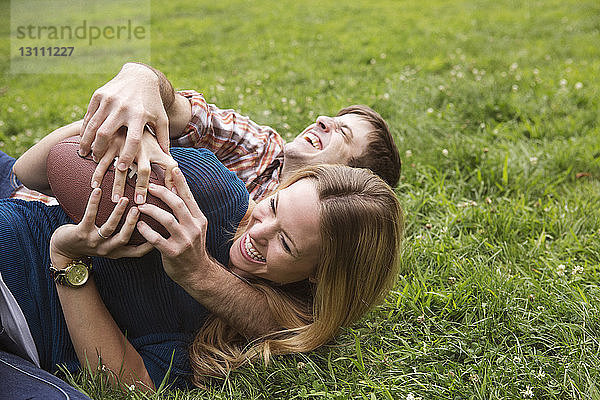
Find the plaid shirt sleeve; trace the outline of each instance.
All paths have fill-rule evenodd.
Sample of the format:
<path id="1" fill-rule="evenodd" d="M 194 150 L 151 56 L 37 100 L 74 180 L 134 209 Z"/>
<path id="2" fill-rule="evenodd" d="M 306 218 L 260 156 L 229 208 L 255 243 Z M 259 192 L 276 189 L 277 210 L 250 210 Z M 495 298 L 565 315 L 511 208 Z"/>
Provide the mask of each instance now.
<path id="1" fill-rule="evenodd" d="M 283 152 L 284 142 L 280 135 L 271 127 L 259 125 L 248 118 L 237 113 L 233 110 L 221 110 L 214 105 L 207 103 L 201 94 L 191 90 L 177 92 L 190 100 L 192 108 L 192 116 L 182 136 L 171 141 L 172 146 L 204 148 L 211 150 L 224 165 L 238 176 L 245 183 L 248 190 L 254 199 L 258 200 L 269 195 L 279 185 L 279 174 L 283 160 Z"/>

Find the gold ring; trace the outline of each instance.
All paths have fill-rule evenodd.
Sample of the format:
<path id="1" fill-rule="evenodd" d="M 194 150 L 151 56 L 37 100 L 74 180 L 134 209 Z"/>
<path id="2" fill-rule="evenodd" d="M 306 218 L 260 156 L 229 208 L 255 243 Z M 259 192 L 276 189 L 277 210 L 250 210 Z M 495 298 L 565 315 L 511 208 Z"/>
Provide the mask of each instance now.
<path id="1" fill-rule="evenodd" d="M 97 232 L 99 237 L 103 239 L 109 239 L 109 237 L 104 236 L 101 232 L 99 227 L 97 230 Z"/>

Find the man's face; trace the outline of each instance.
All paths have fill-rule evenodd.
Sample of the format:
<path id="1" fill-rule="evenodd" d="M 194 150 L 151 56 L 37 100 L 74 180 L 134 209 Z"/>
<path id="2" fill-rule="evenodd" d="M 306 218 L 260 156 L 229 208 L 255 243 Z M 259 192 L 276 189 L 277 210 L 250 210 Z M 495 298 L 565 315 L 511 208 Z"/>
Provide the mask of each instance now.
<path id="1" fill-rule="evenodd" d="M 300 168 L 307 165 L 326 164 L 343 164 L 347 165 L 351 158 L 357 157 L 363 154 L 369 144 L 368 133 L 374 129 L 371 124 L 355 114 L 347 114 L 337 117 L 319 116 L 314 124 L 309 126 L 291 142 L 286 144 L 284 152 L 284 160 L 288 167 Z"/>

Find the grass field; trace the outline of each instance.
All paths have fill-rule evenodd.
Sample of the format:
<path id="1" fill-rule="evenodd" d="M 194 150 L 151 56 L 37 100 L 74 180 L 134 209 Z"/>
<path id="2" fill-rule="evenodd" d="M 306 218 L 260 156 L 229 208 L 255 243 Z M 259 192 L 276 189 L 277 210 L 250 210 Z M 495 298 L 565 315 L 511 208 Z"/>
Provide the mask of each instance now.
<path id="1" fill-rule="evenodd" d="M 292 138 L 319 114 L 331 114 L 347 104 L 364 103 L 378 110 L 391 125 L 403 158 L 402 180 L 396 191 L 407 214 L 406 237 L 402 260 L 403 274 L 385 303 L 352 328 L 344 330 L 335 343 L 309 354 L 277 358 L 271 365 L 245 368 L 201 392 L 162 394 L 158 398 L 296 399 L 300 398 L 361 399 L 600 399 L 600 45 L 600 4 L 596 0 L 496 1 L 336 1 L 176 1 L 152 4 L 152 64 L 166 74 L 177 88 L 196 88 L 221 107 L 232 107 Z M 53 129 L 82 116 L 93 90 L 115 75 L 117 70 L 95 75 L 0 75 L 0 149 L 16 156 Z M 140 393 L 116 393 L 78 377 L 77 381 L 93 398 L 136 398 Z M 2 4 L 0 52 L 8 53 L 8 4 Z M 0 71 L 9 70 L 8 56 L 1 56 Z"/>

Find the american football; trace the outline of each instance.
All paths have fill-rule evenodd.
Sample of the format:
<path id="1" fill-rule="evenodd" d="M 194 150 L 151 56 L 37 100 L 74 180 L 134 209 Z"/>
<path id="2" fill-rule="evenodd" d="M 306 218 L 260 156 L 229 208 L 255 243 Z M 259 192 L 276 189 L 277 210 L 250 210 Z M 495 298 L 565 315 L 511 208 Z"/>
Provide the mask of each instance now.
<path id="1" fill-rule="evenodd" d="M 63 209 L 74 222 L 79 223 L 83 217 L 89 197 L 92 191 L 91 179 L 97 164 L 92 158 L 91 154 L 83 158 L 78 154 L 79 142 L 79 136 L 73 136 L 62 141 L 53 146 L 48 155 L 46 167 L 49 183 L 54 195 Z M 95 224 L 100 227 L 108 219 L 115 205 L 111 199 L 112 189 L 115 173 L 115 168 L 112 164 L 105 174 L 100 186 L 102 193 Z M 135 205 L 134 200 L 136 177 L 134 164 L 128 174 L 123 196 L 129 199 L 127 207 L 115 232 L 120 230 L 130 208 Z M 139 220 L 143 221 L 166 238 L 170 236 L 168 231 L 158 222 L 144 214 L 140 214 Z M 164 187 L 164 170 L 155 164 L 151 168 L 150 182 Z M 162 200 L 147 193 L 146 203 L 155 205 L 170 212 L 172 211 Z M 137 245 L 146 241 L 136 229 L 133 233 L 129 242 L 130 245 Z"/>

